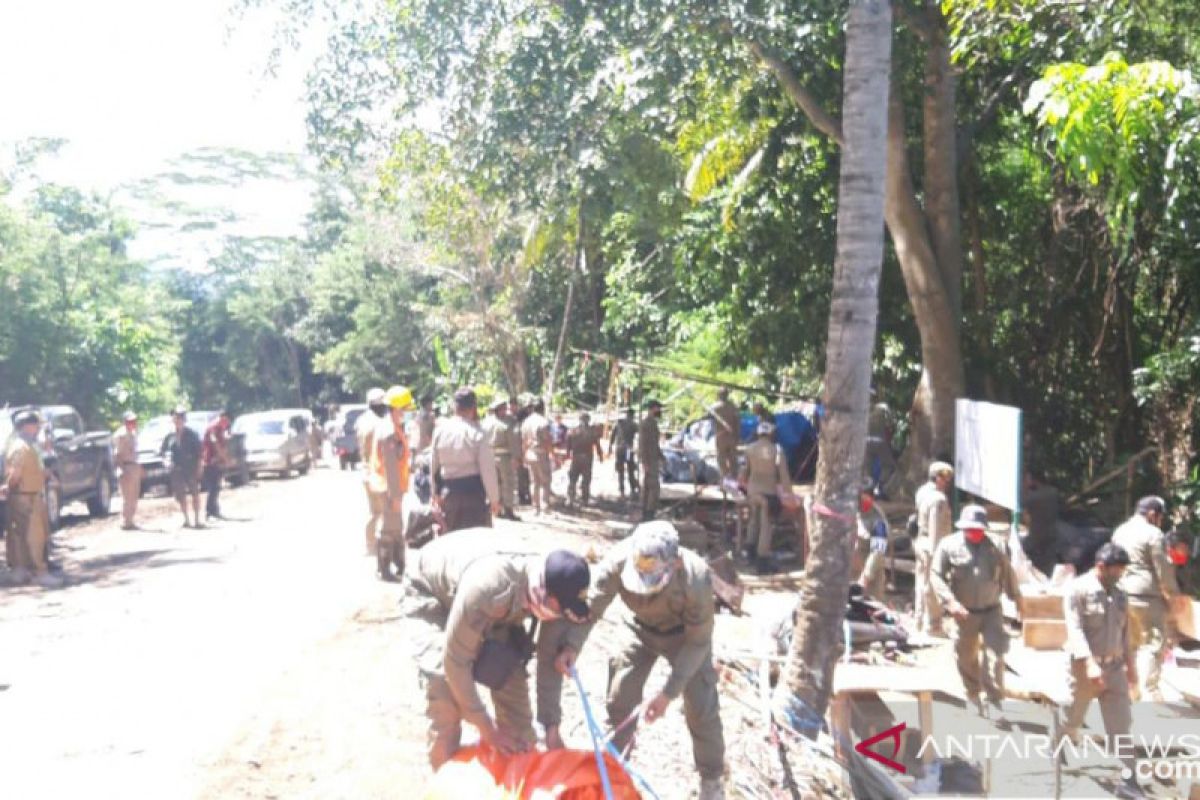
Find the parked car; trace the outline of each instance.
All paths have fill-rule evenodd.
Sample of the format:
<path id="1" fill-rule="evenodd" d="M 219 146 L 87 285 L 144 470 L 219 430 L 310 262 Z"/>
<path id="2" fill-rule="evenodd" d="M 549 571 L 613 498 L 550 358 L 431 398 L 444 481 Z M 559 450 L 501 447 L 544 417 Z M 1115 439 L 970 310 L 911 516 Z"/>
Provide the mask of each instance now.
<path id="1" fill-rule="evenodd" d="M 111 434 L 106 431 L 86 432 L 82 418 L 73 407 L 62 405 L 48 406 L 25 406 L 6 408 L 0 415 L 0 441 L 6 449 L 10 437 L 14 434 L 13 417 L 20 411 L 32 409 L 38 412 L 44 422 L 43 437 L 40 442 L 47 471 L 46 499 L 51 528 L 58 527 L 62 508 L 65 504 L 79 500 L 86 502 L 90 514 L 97 518 L 110 513 L 113 490 L 116 485 Z M 0 451 L 0 475 L 4 468 L 4 454 Z"/>
<path id="2" fill-rule="evenodd" d="M 240 415 L 233 425 L 233 432 L 244 437 L 247 470 L 251 476 L 269 472 L 276 472 L 282 477 L 288 477 L 294 468 L 301 474 L 306 474 L 312 465 L 310 438 L 312 412 L 302 409 L 281 409 Z"/>
<path id="3" fill-rule="evenodd" d="M 355 433 L 355 427 L 361 415 L 367 411 L 367 406 L 363 404 L 349 404 L 341 408 L 334 422 L 335 433 L 331 439 L 332 450 L 338 459 L 341 470 L 352 469 L 362 460 L 357 437 Z"/>
<path id="4" fill-rule="evenodd" d="M 157 486 L 167 486 L 169 475 L 161 452 L 163 441 L 175 429 L 170 415 L 152 417 L 140 428 L 138 438 L 138 461 L 143 470 L 141 488 L 143 493 Z M 244 436 L 231 431 L 228 446 L 230 462 L 225 471 L 225 476 L 232 486 L 242 486 L 249 481 L 250 476 L 247 465 Z M 192 411 L 187 414 L 185 424 L 202 437 L 207 427 L 217 417 L 218 411 Z"/>

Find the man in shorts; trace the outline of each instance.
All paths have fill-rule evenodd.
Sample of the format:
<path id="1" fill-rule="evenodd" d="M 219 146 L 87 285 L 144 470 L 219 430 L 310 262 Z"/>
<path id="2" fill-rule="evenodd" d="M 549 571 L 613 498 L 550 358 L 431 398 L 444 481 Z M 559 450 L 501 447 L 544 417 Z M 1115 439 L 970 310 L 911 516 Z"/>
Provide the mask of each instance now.
<path id="1" fill-rule="evenodd" d="M 186 425 L 187 410 L 182 406 L 177 406 L 171 414 L 174 429 L 163 441 L 161 452 L 168 460 L 171 492 L 179 504 L 184 516 L 184 527 L 203 528 L 200 518 L 200 481 L 202 444 L 199 435 Z M 190 494 L 192 500 L 193 522 L 189 520 L 187 499 Z"/>

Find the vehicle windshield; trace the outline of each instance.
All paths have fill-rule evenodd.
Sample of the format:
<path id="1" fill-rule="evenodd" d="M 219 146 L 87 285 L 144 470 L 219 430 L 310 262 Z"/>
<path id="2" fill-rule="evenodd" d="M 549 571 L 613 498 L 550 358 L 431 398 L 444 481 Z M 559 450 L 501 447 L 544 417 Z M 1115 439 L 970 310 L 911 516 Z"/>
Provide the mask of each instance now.
<path id="1" fill-rule="evenodd" d="M 12 421 L 9 415 L 7 413 L 0 416 L 0 444 L 8 440 L 13 431 Z"/>
<path id="2" fill-rule="evenodd" d="M 253 435 L 274 435 L 276 436 L 285 434 L 285 422 L 281 419 L 260 419 L 256 420 L 240 420 L 235 427 L 235 432 Z"/>
<path id="3" fill-rule="evenodd" d="M 139 437 L 144 437 L 147 441 L 160 440 L 173 430 L 173 426 L 170 417 L 157 417 L 148 421 L 144 427 L 139 431 Z"/>

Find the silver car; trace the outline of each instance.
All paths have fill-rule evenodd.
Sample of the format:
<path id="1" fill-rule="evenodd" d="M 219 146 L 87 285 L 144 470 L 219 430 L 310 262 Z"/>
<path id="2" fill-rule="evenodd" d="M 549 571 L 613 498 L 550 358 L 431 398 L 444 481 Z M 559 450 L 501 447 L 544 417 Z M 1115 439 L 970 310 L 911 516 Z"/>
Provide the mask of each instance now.
<path id="1" fill-rule="evenodd" d="M 270 472 L 278 473 L 282 477 L 288 477 L 294 469 L 302 475 L 308 472 L 312 465 L 310 438 L 311 413 L 301 409 L 285 409 L 245 414 L 238 417 L 233 426 L 233 432 L 244 436 L 248 472 L 253 476 Z"/>

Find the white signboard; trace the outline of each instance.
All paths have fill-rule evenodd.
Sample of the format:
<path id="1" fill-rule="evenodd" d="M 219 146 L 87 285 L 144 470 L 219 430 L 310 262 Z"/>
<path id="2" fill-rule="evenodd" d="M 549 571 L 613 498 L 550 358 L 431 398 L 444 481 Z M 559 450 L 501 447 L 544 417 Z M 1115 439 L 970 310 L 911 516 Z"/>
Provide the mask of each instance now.
<path id="1" fill-rule="evenodd" d="M 955 484 L 958 489 L 977 495 L 1008 509 L 1019 510 L 1021 477 L 1022 413 L 1019 408 L 961 399 L 956 402 L 955 469 Z"/>

